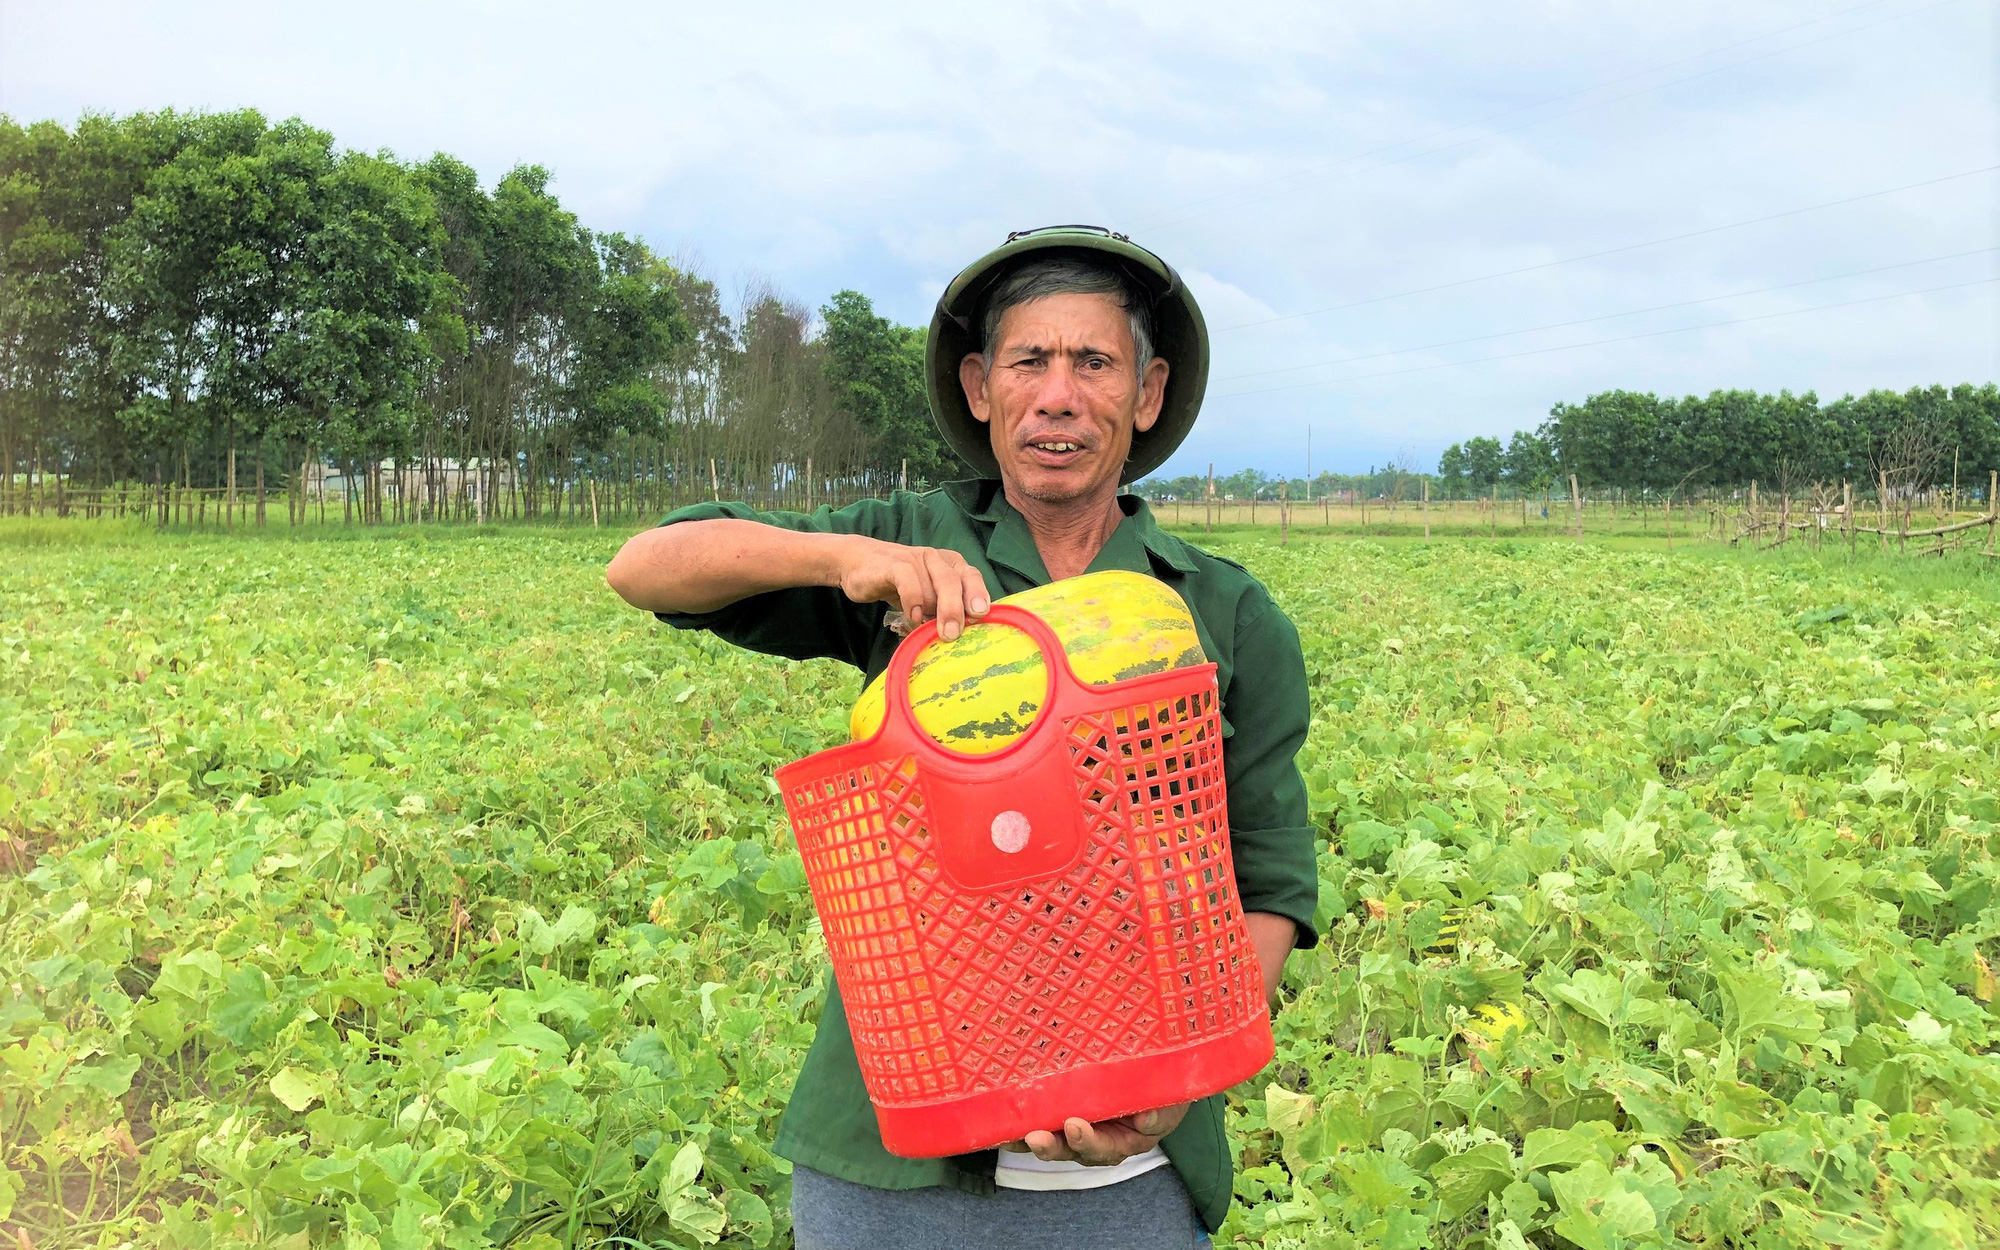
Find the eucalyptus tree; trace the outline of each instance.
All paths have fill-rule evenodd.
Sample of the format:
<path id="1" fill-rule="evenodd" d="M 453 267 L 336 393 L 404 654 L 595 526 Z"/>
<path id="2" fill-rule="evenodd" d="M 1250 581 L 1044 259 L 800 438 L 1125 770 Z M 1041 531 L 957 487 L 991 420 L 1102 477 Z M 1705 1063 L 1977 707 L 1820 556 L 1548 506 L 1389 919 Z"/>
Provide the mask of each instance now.
<path id="1" fill-rule="evenodd" d="M 270 353 L 288 323 L 287 297 L 314 225 L 314 186 L 334 165 L 331 137 L 292 121 L 268 128 L 260 115 L 247 111 L 191 117 L 186 142 L 147 179 L 128 216 L 109 233 L 107 299 L 116 325 L 114 359 L 131 395 L 120 416 L 138 440 L 158 448 L 179 447 L 184 465 L 191 444 L 212 431 L 232 442 L 240 435 L 258 437 L 282 400 L 283 387 Z"/>
<path id="2" fill-rule="evenodd" d="M 872 303 L 863 293 L 849 289 L 838 292 L 820 309 L 821 337 L 827 348 L 827 367 L 842 409 L 872 441 L 868 456 L 872 469 L 901 476 L 905 462 L 912 478 L 935 482 L 964 473 L 966 467 L 944 443 L 930 418 L 924 372 L 925 330 L 899 326 L 875 313 Z"/>
<path id="3" fill-rule="evenodd" d="M 115 324 L 107 298 L 107 235 L 126 218 L 151 173 L 186 141 L 187 119 L 169 113 L 116 119 L 87 114 L 72 132 L 50 121 L 23 127 L 0 116 L 0 481 L 12 482 L 16 465 L 80 468 L 101 480 L 131 467 L 124 430 L 115 417 L 129 397 L 130 384 L 114 364 Z"/>

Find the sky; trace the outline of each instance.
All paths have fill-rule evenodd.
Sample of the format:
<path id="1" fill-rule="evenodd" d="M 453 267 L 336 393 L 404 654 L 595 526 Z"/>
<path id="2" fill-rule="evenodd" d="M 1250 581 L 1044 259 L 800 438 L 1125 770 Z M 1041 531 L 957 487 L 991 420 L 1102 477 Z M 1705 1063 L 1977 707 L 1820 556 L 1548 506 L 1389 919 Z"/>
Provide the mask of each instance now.
<path id="1" fill-rule="evenodd" d="M 1213 336 L 1211 381 L 1200 422 L 1165 472 L 1303 471 L 1391 464 L 1428 468 L 1450 442 L 1537 426 L 1553 405 L 1617 387 L 1677 395 L 1731 388 L 1842 393 L 2000 378 L 2000 9 L 1986 0 L 1446 4 L 1418 1 L 974 5 L 350 3 L 332 6 L 0 0 L 0 110 L 21 122 L 143 110 L 254 108 L 330 130 L 343 146 L 419 159 L 450 151 L 491 182 L 519 163 L 548 167 L 561 200 L 593 228 L 633 233 L 735 292 L 767 283 L 812 306 L 851 286 L 897 322 L 923 325 L 949 278 L 1013 229 L 1080 221 L 1126 232 L 1178 268 L 1200 300 Z"/>

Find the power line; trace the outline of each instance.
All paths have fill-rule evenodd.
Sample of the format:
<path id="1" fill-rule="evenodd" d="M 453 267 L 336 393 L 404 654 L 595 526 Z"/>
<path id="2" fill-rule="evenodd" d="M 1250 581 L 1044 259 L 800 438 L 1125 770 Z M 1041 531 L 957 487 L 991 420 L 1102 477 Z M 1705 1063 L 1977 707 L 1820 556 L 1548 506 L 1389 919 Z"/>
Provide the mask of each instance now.
<path id="1" fill-rule="evenodd" d="M 1216 334 L 1280 323 L 1478 283 L 1518 275 L 1728 231 L 1864 201 L 2000 170 L 2000 164 L 1981 168 L 1700 229 L 1457 280 L 1219 328 Z"/>
<path id="2" fill-rule="evenodd" d="M 1405 369 L 1392 370 L 1243 391 L 1228 392 L 1214 397 L 1220 399 L 1243 397 L 1449 368 L 1550 354 L 1782 318 L 2000 282 L 2000 276 L 1987 278 L 1728 320 L 1503 354 L 1462 361 L 1442 362 Z"/>
<path id="3" fill-rule="evenodd" d="M 1224 382 L 1327 367 L 1497 339 L 1694 306 L 1913 267 L 1999 251 L 2000 246 L 1975 249 L 1792 282 L 1642 308 L 1393 350 L 1236 374 L 1217 379 Z"/>
<path id="4" fill-rule="evenodd" d="M 1589 101 L 1514 125 L 1341 173 L 1324 181 L 1340 181 L 1532 127 L 1591 108 L 1600 107 L 1703 78 L 1733 68 L 1926 12 L 1957 0 L 1936 0 L 1932 3 L 1703 70 L 1606 99 Z M 1353 161 L 1444 136 L 1474 125 L 1479 125 L 1583 95 L 1828 20 L 1832 20 L 1876 5 L 1872 1 L 1644 70 L 1622 76 L 1417 137 L 1385 145 L 1343 159 Z M 1140 228 L 1160 229 L 1204 214 L 1195 207 L 1235 199 L 1238 206 L 1260 203 L 1303 189 L 1297 185 L 1238 200 L 1236 190 L 1194 201 L 1192 207 L 1138 222 Z M 1303 177 L 1341 162 L 1333 161 L 1278 177 L 1282 180 Z"/>

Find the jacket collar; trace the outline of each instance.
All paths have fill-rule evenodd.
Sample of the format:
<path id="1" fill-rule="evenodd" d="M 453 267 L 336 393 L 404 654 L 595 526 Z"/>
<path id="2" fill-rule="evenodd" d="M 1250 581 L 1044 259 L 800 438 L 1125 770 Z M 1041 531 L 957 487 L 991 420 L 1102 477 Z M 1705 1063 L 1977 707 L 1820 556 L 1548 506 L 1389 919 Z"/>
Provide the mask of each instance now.
<path id="1" fill-rule="evenodd" d="M 946 483 L 940 488 L 970 519 L 994 526 L 986 546 L 988 559 L 1042 585 L 1050 580 L 1024 517 L 1007 501 L 1000 481 L 993 479 L 975 479 Z M 1114 568 L 1156 575 L 1159 565 L 1183 575 L 1197 571 L 1186 545 L 1159 527 L 1145 499 L 1127 493 L 1117 499 L 1124 517 L 1088 567 L 1090 573 Z"/>

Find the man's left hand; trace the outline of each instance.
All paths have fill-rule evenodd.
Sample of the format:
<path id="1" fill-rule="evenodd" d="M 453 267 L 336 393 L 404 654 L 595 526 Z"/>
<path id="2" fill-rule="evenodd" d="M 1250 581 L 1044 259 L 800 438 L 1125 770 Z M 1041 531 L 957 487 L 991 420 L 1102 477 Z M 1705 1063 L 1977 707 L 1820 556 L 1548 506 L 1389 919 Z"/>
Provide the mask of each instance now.
<path id="1" fill-rule="evenodd" d="M 1043 1161 L 1071 1161 L 1090 1166 L 1111 1166 L 1151 1150 L 1180 1124 L 1190 1105 L 1183 1103 L 1115 1119 L 1093 1123 L 1078 1117 L 1067 1119 L 1061 1132 L 1036 1131 L 1003 1148 L 1030 1152 Z"/>

